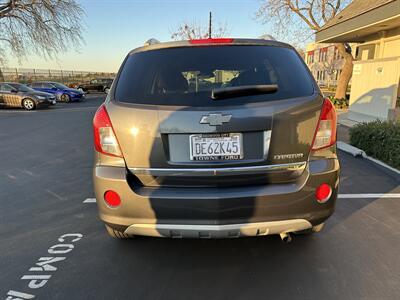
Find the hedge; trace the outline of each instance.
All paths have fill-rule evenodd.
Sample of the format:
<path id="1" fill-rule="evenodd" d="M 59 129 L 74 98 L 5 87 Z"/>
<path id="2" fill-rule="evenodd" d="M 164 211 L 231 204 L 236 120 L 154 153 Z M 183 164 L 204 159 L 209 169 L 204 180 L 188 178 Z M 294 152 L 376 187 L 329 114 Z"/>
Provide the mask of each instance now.
<path id="1" fill-rule="evenodd" d="M 350 143 L 354 146 L 365 151 L 367 155 L 368 155 L 382 161 L 395 168 L 400 169 L 400 122 L 389 122 L 376 121 L 372 122 L 358 124 L 350 129 Z"/>
<path id="2" fill-rule="evenodd" d="M 339 99 L 338 99 L 333 96 L 329 96 L 328 98 L 336 108 L 343 109 L 348 108 L 349 106 L 349 100 L 345 98 Z"/>

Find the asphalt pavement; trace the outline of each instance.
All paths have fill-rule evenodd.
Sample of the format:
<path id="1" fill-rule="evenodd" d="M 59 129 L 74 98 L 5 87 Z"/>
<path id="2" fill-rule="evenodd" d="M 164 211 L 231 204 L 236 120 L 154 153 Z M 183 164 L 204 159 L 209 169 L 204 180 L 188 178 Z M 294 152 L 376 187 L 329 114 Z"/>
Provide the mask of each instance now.
<path id="1" fill-rule="evenodd" d="M 335 213 L 327 222 L 322 232 L 311 236 L 295 236 L 292 243 L 285 244 L 276 236 L 222 240 L 183 240 L 142 237 L 121 241 L 110 238 L 99 220 L 95 203 L 84 203 L 85 199 L 93 197 L 91 174 L 93 161 L 91 123 L 96 109 L 104 100 L 104 96 L 92 95 L 83 103 L 58 104 L 50 109 L 30 112 L 13 109 L 0 109 L 0 271 L 0 291 L 3 299 L 223 299 L 400 299 L 400 197 L 365 195 L 368 194 L 400 195 L 400 178 L 363 159 L 339 153 L 342 170 L 340 192 L 343 197 L 338 200 Z M 347 199 L 348 194 L 356 196 Z"/>

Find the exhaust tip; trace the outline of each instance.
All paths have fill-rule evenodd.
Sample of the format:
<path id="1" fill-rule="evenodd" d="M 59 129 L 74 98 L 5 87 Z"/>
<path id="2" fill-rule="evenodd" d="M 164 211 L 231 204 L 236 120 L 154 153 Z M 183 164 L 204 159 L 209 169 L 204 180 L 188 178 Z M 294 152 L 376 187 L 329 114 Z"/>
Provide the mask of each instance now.
<path id="1" fill-rule="evenodd" d="M 281 240 L 285 243 L 290 243 L 292 241 L 292 237 L 290 233 L 281 233 L 280 236 Z"/>

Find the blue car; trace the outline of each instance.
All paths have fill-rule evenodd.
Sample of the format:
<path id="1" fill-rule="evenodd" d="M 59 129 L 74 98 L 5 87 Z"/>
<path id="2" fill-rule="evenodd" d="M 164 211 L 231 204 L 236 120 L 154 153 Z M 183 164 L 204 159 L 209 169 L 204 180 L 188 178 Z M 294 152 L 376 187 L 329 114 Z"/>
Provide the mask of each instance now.
<path id="1" fill-rule="evenodd" d="M 74 101 L 80 101 L 84 99 L 85 95 L 82 91 L 75 89 L 70 88 L 62 84 L 55 82 L 34 82 L 29 85 L 29 86 L 35 90 L 49 93 L 55 95 L 56 99 L 59 101 L 66 102 L 66 103 Z"/>

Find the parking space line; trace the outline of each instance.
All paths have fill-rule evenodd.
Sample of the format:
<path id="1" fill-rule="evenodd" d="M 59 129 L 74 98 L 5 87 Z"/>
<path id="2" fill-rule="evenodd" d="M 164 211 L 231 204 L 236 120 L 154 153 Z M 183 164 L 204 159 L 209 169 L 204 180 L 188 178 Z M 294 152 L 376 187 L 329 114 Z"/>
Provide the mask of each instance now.
<path id="1" fill-rule="evenodd" d="M 83 203 L 96 203 L 96 199 L 94 198 L 88 198 L 84 200 Z"/>
<path id="2" fill-rule="evenodd" d="M 57 108 L 53 108 L 46 110 L 41 110 L 40 113 L 47 113 L 62 112 L 66 112 L 85 111 L 94 111 L 98 109 L 98 106 L 93 106 L 77 107 L 73 107 L 69 108 L 64 106 L 63 107 Z M 19 111 L 14 110 L 10 111 L 0 111 L 0 115 L 6 115 L 15 114 L 13 115 L 23 114 L 25 115 L 40 112 L 37 110 L 33 111 L 17 110 Z"/>
<path id="3" fill-rule="evenodd" d="M 338 198 L 350 199 L 363 198 L 400 198 L 400 193 L 368 193 L 364 194 L 340 194 L 339 193 Z"/>
<path id="4" fill-rule="evenodd" d="M 394 199 L 396 198 L 400 198 L 400 193 L 367 193 L 365 194 L 338 194 L 338 198 L 343 199 L 354 199 L 373 198 L 390 198 Z M 83 203 L 96 203 L 96 198 L 88 198 L 84 200 Z"/>
<path id="5" fill-rule="evenodd" d="M 98 106 L 94 106 L 78 107 L 73 107 L 69 108 L 64 106 L 65 107 L 60 108 L 56 108 L 52 109 L 51 112 L 69 112 L 80 111 L 97 110 L 98 108 Z M 46 111 L 42 111 L 45 112 L 50 112 L 50 109 Z"/>
<path id="6" fill-rule="evenodd" d="M 1 109 L 0 114 L 9 114 L 22 113 L 27 114 L 36 113 L 39 111 L 35 110 L 28 111 L 26 110 L 2 110 Z"/>

